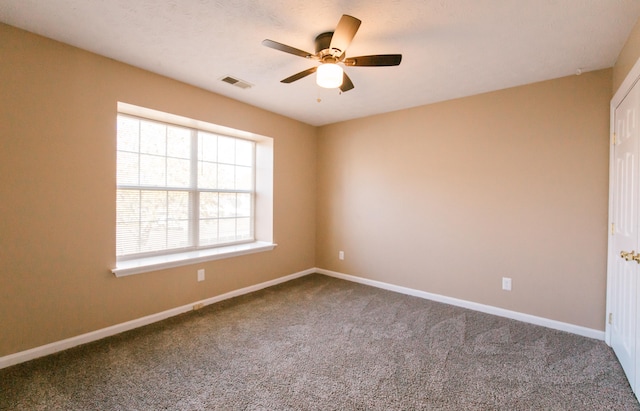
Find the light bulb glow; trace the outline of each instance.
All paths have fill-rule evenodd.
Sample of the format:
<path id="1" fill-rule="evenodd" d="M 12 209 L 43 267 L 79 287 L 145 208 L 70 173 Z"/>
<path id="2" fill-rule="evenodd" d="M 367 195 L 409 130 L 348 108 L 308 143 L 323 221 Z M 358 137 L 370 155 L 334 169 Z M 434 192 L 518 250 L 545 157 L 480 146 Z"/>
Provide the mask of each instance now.
<path id="1" fill-rule="evenodd" d="M 325 88 L 336 88 L 341 86 L 343 81 L 343 70 L 339 65 L 331 63 L 325 63 L 318 66 L 317 71 L 316 81 L 318 86 Z"/>

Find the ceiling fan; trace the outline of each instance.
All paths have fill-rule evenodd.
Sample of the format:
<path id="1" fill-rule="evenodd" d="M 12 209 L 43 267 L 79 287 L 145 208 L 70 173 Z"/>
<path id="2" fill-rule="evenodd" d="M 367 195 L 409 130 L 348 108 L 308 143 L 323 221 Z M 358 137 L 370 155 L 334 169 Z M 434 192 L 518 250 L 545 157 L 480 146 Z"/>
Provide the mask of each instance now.
<path id="1" fill-rule="evenodd" d="M 360 20 L 349 15 L 343 15 L 340 20 L 334 32 L 327 32 L 319 34 L 315 40 L 315 54 L 310 53 L 290 46 L 267 39 L 262 41 L 262 45 L 284 52 L 320 62 L 320 64 L 281 80 L 282 83 L 292 83 L 317 71 L 316 81 L 319 86 L 327 88 L 339 88 L 343 92 L 353 89 L 354 85 L 348 76 L 337 63 L 341 63 L 347 66 L 375 67 L 380 66 L 396 66 L 400 64 L 402 58 L 402 54 L 394 54 L 372 55 L 346 58 L 346 51 L 361 24 Z"/>

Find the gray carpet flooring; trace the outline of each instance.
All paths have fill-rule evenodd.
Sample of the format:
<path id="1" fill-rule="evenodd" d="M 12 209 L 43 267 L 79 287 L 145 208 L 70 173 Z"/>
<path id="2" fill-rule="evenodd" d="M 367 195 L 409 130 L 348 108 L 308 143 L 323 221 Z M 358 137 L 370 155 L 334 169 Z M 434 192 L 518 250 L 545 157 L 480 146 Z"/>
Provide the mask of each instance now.
<path id="1" fill-rule="evenodd" d="M 613 352 L 603 342 L 549 329 L 319 275 L 312 275 L 147 326 L 0 371 L 0 410 L 442 410 L 640 410 Z"/>

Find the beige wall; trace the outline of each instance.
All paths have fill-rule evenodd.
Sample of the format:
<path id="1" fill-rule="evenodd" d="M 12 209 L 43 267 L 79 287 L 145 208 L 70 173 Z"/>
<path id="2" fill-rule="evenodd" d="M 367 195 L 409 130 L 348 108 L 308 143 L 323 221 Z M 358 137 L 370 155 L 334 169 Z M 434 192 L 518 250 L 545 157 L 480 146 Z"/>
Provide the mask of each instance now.
<path id="1" fill-rule="evenodd" d="M 606 277 L 609 103 L 612 77 L 609 69 L 321 127 L 318 138 L 317 267 L 597 329 L 604 330 Z M 513 292 L 501 291 L 502 276 L 513 278 Z M 345 261 L 338 260 L 338 250 L 345 250 Z"/>
<path id="2" fill-rule="evenodd" d="M 315 172 L 316 128 L 138 69 L 0 24 L 0 239 L 0 356 L 9 354 L 144 316 L 313 267 L 315 262 Z M 274 251 L 117 279 L 109 270 L 115 264 L 115 115 L 118 100 L 273 137 L 275 150 L 274 185 L 274 239 L 279 245 Z M 207 280 L 198 284 L 196 280 L 196 268 L 206 268 Z"/>
<path id="3" fill-rule="evenodd" d="M 640 55 L 640 22 L 634 28 L 613 70 L 605 70 L 322 127 L 318 129 L 211 93 L 0 24 L 0 351 L 2 356 L 144 316 L 315 266 L 603 330 L 604 322 L 609 99 Z M 275 137 L 274 237 L 278 245 L 275 251 L 117 279 L 109 272 L 115 261 L 115 112 L 117 100 Z M 513 292 L 500 291 L 501 276 L 513 277 Z M 208 280 L 197 284 L 195 269 L 206 268 Z M 338 250 L 346 251 L 346 260 L 337 260 Z"/>
<path id="4" fill-rule="evenodd" d="M 615 93 L 633 66 L 640 57 L 640 18 L 636 23 L 629 36 L 621 52 L 620 53 L 613 69 L 613 92 Z"/>

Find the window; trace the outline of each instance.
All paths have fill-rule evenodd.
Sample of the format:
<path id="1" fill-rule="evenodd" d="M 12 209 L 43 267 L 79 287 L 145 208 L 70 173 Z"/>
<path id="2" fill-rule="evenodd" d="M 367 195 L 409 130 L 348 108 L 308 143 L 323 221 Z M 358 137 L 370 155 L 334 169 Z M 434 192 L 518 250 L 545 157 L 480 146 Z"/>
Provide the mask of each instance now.
<path id="1" fill-rule="evenodd" d="M 260 210 L 256 213 L 256 182 L 263 180 L 256 175 L 256 153 L 265 153 L 260 148 L 260 139 L 241 138 L 217 132 L 214 125 L 193 120 L 172 122 L 159 120 L 156 115 L 149 118 L 119 110 L 117 117 L 117 185 L 116 208 L 116 255 L 119 267 L 113 273 L 127 271 L 122 267 L 133 267 L 136 272 L 190 263 L 194 258 L 199 259 L 224 256 L 226 251 L 256 250 L 256 214 L 266 215 Z M 177 116 L 166 115 L 167 118 L 188 120 Z M 247 248 L 237 246 L 250 243 L 254 244 Z M 173 256 L 168 260 L 153 257 Z M 197 125 L 210 126 L 201 128 Z"/>

